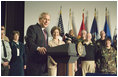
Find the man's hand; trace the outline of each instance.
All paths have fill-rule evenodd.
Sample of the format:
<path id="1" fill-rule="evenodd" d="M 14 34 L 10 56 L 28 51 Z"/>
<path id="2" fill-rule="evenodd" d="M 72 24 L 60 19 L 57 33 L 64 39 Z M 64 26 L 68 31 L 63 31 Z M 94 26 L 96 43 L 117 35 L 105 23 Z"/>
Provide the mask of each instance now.
<path id="1" fill-rule="evenodd" d="M 67 42 L 68 43 L 72 43 L 69 39 Z"/>
<path id="2" fill-rule="evenodd" d="M 74 71 L 75 73 L 78 69 L 77 68 L 77 66 L 75 66 Z"/>
<path id="3" fill-rule="evenodd" d="M 83 65 L 79 64 L 79 67 L 82 68 L 82 66 Z"/>
<path id="4" fill-rule="evenodd" d="M 95 69 L 96 67 L 96 62 L 95 64 Z"/>
<path id="5" fill-rule="evenodd" d="M 77 61 L 76 60 L 74 64 L 75 64 L 74 72 L 75 70 L 75 73 L 78 69 L 77 68 Z"/>
<path id="6" fill-rule="evenodd" d="M 4 62 L 3 65 L 4 67 L 8 66 L 9 63 L 8 62 Z"/>
<path id="7" fill-rule="evenodd" d="M 26 65 L 24 65 L 24 69 L 26 69 Z"/>
<path id="8" fill-rule="evenodd" d="M 38 51 L 39 52 L 41 53 L 39 54 L 46 54 L 47 51 L 45 47 L 41 47 L 37 49 Z"/>
<path id="9" fill-rule="evenodd" d="M 8 65 L 9 70 L 10 69 L 10 65 Z"/>

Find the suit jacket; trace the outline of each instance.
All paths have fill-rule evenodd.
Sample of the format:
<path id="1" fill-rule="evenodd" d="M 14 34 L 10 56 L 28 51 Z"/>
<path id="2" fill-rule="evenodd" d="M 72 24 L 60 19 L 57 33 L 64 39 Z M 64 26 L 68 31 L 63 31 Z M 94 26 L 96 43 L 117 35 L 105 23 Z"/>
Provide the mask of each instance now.
<path id="1" fill-rule="evenodd" d="M 31 62 L 35 63 L 47 63 L 47 55 L 43 55 L 38 52 L 37 49 L 39 47 L 45 47 L 46 46 L 45 43 L 45 39 L 41 26 L 37 23 L 38 24 L 29 26 L 28 31 L 27 29 L 26 40 L 26 44 L 28 48 L 28 54 L 27 52 L 28 56 L 27 54 L 28 58 L 29 61 L 27 61 L 33 63 Z M 48 33 L 47 36 L 48 38 Z M 48 43 L 48 40 L 47 41 Z"/>
<path id="2" fill-rule="evenodd" d="M 14 76 L 23 76 L 24 74 L 24 65 L 27 65 L 25 64 L 26 60 L 25 47 L 23 43 L 19 42 L 18 46 L 14 41 L 11 41 L 10 44 L 12 51 L 12 57 L 10 63 L 10 71 L 9 75 Z M 20 52 L 18 57 L 17 55 L 17 48 L 19 48 L 19 52 Z"/>

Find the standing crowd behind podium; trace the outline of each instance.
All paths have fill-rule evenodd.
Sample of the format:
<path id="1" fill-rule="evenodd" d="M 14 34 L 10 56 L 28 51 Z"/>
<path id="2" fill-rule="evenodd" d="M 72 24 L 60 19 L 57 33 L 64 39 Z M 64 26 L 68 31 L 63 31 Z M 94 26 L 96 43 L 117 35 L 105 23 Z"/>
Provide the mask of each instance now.
<path id="1" fill-rule="evenodd" d="M 50 15 L 47 13 L 43 12 L 39 17 L 39 22 L 34 25 L 30 25 L 27 30 L 27 32 L 25 38 L 26 44 L 23 44 L 23 43 L 19 41 L 20 36 L 20 32 L 15 30 L 11 33 L 11 40 L 9 40 L 7 36 L 5 34 L 5 27 L 3 26 L 1 26 L 1 75 L 4 76 L 56 76 L 60 73 L 64 71 L 63 69 L 65 65 L 62 63 L 57 63 L 51 56 L 47 55 L 47 47 L 53 47 L 68 43 L 72 43 L 72 39 L 71 38 L 67 40 L 66 41 L 62 39 L 62 40 L 59 39 L 61 31 L 59 27 L 55 26 L 50 31 L 53 38 L 48 43 L 48 34 L 46 30 L 50 22 Z M 110 74 L 117 74 L 117 37 L 115 41 L 114 39 L 113 46 L 111 39 L 107 37 L 104 31 L 101 31 L 100 34 L 101 38 L 95 41 L 96 40 L 92 40 L 92 35 L 85 30 L 83 30 L 81 36 L 81 38 L 77 40 L 84 46 L 86 51 L 86 55 L 82 57 L 78 58 L 79 59 L 72 64 L 72 68 L 73 76 L 78 76 L 83 75 L 81 76 L 86 76 L 87 73 L 91 73 Z M 69 33 L 72 37 L 76 37 L 75 36 L 72 29 L 71 31 L 70 29 Z"/>

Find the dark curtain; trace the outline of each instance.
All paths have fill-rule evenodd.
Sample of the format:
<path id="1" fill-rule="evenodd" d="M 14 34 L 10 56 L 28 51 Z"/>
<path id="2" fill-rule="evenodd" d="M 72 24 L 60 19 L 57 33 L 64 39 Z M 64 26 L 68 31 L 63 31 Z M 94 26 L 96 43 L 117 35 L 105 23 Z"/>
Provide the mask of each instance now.
<path id="1" fill-rule="evenodd" d="M 0 20 L 6 22 L 5 24 L 6 28 L 6 34 L 9 38 L 11 41 L 11 32 L 14 30 L 18 30 L 20 33 L 20 39 L 19 39 L 22 43 L 24 40 L 24 1 L 3 1 L 5 2 L 5 15 L 3 19 L 4 20 Z M 1 4 L 3 2 L 2 0 Z M 4 11 L 4 10 L 0 10 L 3 11 Z"/>
<path id="2" fill-rule="evenodd" d="M 6 2 L 5 1 L 1 1 L 1 25 L 5 25 L 5 4 Z"/>

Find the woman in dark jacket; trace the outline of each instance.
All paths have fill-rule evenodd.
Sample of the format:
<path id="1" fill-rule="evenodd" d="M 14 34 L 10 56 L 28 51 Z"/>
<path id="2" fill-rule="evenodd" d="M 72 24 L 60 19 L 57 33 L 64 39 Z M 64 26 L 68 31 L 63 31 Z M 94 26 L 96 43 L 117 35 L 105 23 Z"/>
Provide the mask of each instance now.
<path id="1" fill-rule="evenodd" d="M 12 57 L 10 63 L 10 68 L 9 75 L 12 76 L 24 76 L 24 69 L 26 69 L 25 60 L 25 48 L 23 43 L 19 42 L 19 38 L 20 34 L 19 31 L 13 31 L 12 38 L 13 36 L 13 39 L 10 43 L 10 44 L 12 51 Z"/>

